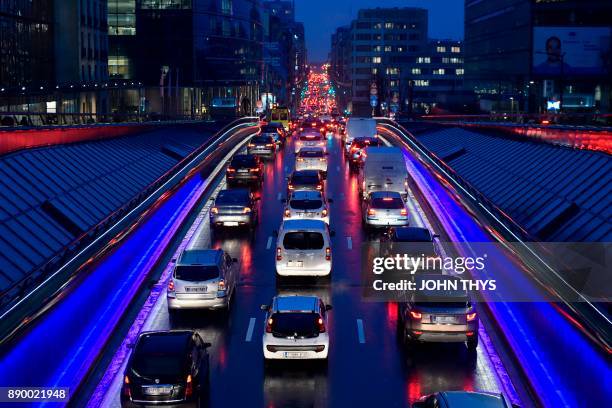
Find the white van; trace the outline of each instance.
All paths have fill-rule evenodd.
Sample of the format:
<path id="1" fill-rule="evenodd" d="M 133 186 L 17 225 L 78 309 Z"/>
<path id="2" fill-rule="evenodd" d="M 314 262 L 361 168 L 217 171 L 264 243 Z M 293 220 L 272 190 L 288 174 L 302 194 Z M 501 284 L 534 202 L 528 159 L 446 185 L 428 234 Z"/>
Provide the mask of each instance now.
<path id="1" fill-rule="evenodd" d="M 345 134 L 343 136 L 343 140 L 346 154 L 350 148 L 352 142 L 355 138 L 368 137 L 375 137 L 377 134 L 376 124 L 376 120 L 372 118 L 350 117 L 347 122 Z"/>
<path id="2" fill-rule="evenodd" d="M 394 191 L 400 193 L 405 202 L 407 200 L 408 192 L 408 172 L 406 166 L 405 159 L 400 148 L 394 147 L 372 147 L 366 149 L 367 157 L 359 177 L 359 190 L 363 199 L 367 198 L 372 191 Z"/>
<path id="3" fill-rule="evenodd" d="M 278 276 L 330 276 L 332 263 L 331 242 L 329 229 L 325 221 L 317 220 L 292 219 L 284 220 L 278 233 L 276 248 L 276 271 Z"/>

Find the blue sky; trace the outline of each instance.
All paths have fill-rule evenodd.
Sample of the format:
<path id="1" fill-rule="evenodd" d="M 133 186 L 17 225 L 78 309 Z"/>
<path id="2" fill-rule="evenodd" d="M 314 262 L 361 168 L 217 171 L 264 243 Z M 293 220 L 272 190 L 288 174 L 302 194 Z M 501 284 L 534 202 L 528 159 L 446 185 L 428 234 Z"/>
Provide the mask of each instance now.
<path id="1" fill-rule="evenodd" d="M 305 23 L 305 29 L 309 61 L 322 61 L 326 59 L 329 51 L 331 34 L 335 31 L 336 27 L 347 24 L 356 17 L 357 11 L 362 8 L 391 7 L 421 7 L 429 10 L 429 38 L 440 38 L 463 39 L 464 0 L 387 0 L 383 1 L 371 0 L 295 0 L 296 8 L 296 19 Z"/>

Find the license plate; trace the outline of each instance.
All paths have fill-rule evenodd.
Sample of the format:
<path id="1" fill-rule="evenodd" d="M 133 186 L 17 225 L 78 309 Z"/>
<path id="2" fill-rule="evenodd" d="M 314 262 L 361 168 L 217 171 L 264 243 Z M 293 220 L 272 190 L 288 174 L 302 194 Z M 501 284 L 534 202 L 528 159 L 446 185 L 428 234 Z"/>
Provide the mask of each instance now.
<path id="1" fill-rule="evenodd" d="M 143 393 L 146 395 L 163 395 L 170 394 L 172 389 L 171 387 L 151 387 L 147 386 L 149 387 L 143 387 Z"/>
<path id="2" fill-rule="evenodd" d="M 302 358 L 306 356 L 306 353 L 302 352 L 284 352 L 284 357 L 287 358 Z"/>
<path id="3" fill-rule="evenodd" d="M 250 172 L 246 169 L 240 169 L 239 168 L 238 173 L 247 173 Z"/>
<path id="4" fill-rule="evenodd" d="M 291 267 L 303 267 L 303 261 L 288 261 L 288 266 Z"/>
<path id="5" fill-rule="evenodd" d="M 452 324 L 456 323 L 456 318 L 453 316 L 431 316 L 431 319 L 432 323 L 447 324 Z"/>
<path id="6" fill-rule="evenodd" d="M 207 287 L 205 286 L 201 287 L 186 287 L 185 290 L 188 293 L 203 293 L 207 292 Z"/>
<path id="7" fill-rule="evenodd" d="M 224 225 L 227 226 L 238 226 L 239 224 L 240 223 L 236 222 L 230 221 L 232 222 L 224 222 Z"/>

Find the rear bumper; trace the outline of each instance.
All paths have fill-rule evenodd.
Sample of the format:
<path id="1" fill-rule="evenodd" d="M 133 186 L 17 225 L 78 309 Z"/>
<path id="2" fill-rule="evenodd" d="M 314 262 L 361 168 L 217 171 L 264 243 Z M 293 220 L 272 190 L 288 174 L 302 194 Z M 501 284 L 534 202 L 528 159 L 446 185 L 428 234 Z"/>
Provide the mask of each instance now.
<path id="1" fill-rule="evenodd" d="M 298 277 L 311 276 L 315 277 L 320 276 L 326 276 L 330 275 L 331 271 L 331 261 L 326 261 L 327 265 L 320 264 L 314 267 L 289 267 L 286 262 L 280 263 L 277 260 L 276 267 L 276 271 L 279 276 L 284 276 L 288 277 L 293 276 Z"/>
<path id="2" fill-rule="evenodd" d="M 402 226 L 406 226 L 410 223 L 408 217 L 396 218 L 383 218 L 373 219 L 367 216 L 365 220 L 366 225 L 376 227 Z"/>
<path id="3" fill-rule="evenodd" d="M 327 164 L 313 165 L 304 164 L 300 164 L 300 162 L 296 162 L 295 169 L 296 171 L 305 170 L 316 170 L 325 173 L 327 173 Z"/>
<path id="4" fill-rule="evenodd" d="M 260 178 L 259 174 L 255 173 L 245 173 L 241 174 L 231 175 L 226 175 L 226 179 L 228 183 L 252 183 L 257 182 L 261 179 Z"/>
<path id="5" fill-rule="evenodd" d="M 250 215 L 240 214 L 232 215 L 234 214 L 223 215 L 225 214 L 218 214 L 216 215 L 211 215 L 210 218 L 211 225 L 220 226 L 227 226 L 225 227 L 234 226 L 234 227 L 241 226 L 246 226 L 252 224 L 252 219 Z"/>
<path id="6" fill-rule="evenodd" d="M 261 156 L 265 156 L 270 157 L 275 155 L 276 151 L 277 150 L 271 149 L 247 149 L 248 154 L 256 155 Z"/>
<path id="7" fill-rule="evenodd" d="M 167 298 L 169 310 L 200 309 L 222 309 L 228 307 L 228 297 L 219 297 L 208 299 L 177 299 L 176 297 L 172 297 L 168 296 Z"/>
<path id="8" fill-rule="evenodd" d="M 264 358 L 270 360 L 295 360 L 318 359 L 327 359 L 329 351 L 329 337 L 328 333 L 321 333 L 316 338 L 291 340 L 289 339 L 277 338 L 266 332 L 263 337 L 262 346 Z"/>
<path id="9" fill-rule="evenodd" d="M 283 216 L 283 220 L 298 219 L 318 220 L 320 220 L 324 222 L 329 225 L 329 215 L 325 217 L 310 217 L 303 215 L 292 215 L 288 217 L 287 216 Z"/>
<path id="10" fill-rule="evenodd" d="M 170 402 L 162 402 L 134 400 L 123 396 L 121 396 L 121 408 L 138 408 L 146 406 L 151 407 L 151 406 L 170 407 L 177 407 L 183 408 L 187 407 L 192 408 L 196 408 L 198 405 L 196 401 L 180 400 L 174 400 Z"/>

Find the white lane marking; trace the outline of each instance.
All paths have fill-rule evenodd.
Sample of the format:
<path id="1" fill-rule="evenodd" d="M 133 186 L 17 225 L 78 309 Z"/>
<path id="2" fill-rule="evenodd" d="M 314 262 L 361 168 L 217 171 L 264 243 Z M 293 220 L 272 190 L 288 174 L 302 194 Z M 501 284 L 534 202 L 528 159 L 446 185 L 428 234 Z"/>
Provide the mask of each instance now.
<path id="1" fill-rule="evenodd" d="M 345 199 L 345 195 L 344 193 L 340 193 L 338 198 L 339 200 L 343 200 Z"/>
<path id="2" fill-rule="evenodd" d="M 250 342 L 252 339 L 254 329 L 256 318 L 250 318 L 249 324 L 245 338 L 246 343 L 247 342 Z"/>
<path id="3" fill-rule="evenodd" d="M 339 170 L 341 170 L 339 165 L 336 166 L 336 171 L 339 172 L 341 171 Z"/>
<path id="4" fill-rule="evenodd" d="M 347 242 L 347 246 L 349 250 L 352 250 L 353 247 L 352 242 L 352 238 L 351 236 L 347 236 L 346 238 Z"/>
<path id="5" fill-rule="evenodd" d="M 282 197 L 282 195 L 280 191 L 277 195 L 277 200 L 280 201 L 281 201 Z"/>
<path id="6" fill-rule="evenodd" d="M 357 319 L 357 329 L 359 341 L 360 344 L 364 344 L 365 342 L 365 335 L 364 331 L 363 320 L 361 319 Z"/>
<path id="7" fill-rule="evenodd" d="M 266 249 L 269 250 L 271 248 L 272 242 L 272 237 L 270 236 L 267 241 Z"/>

